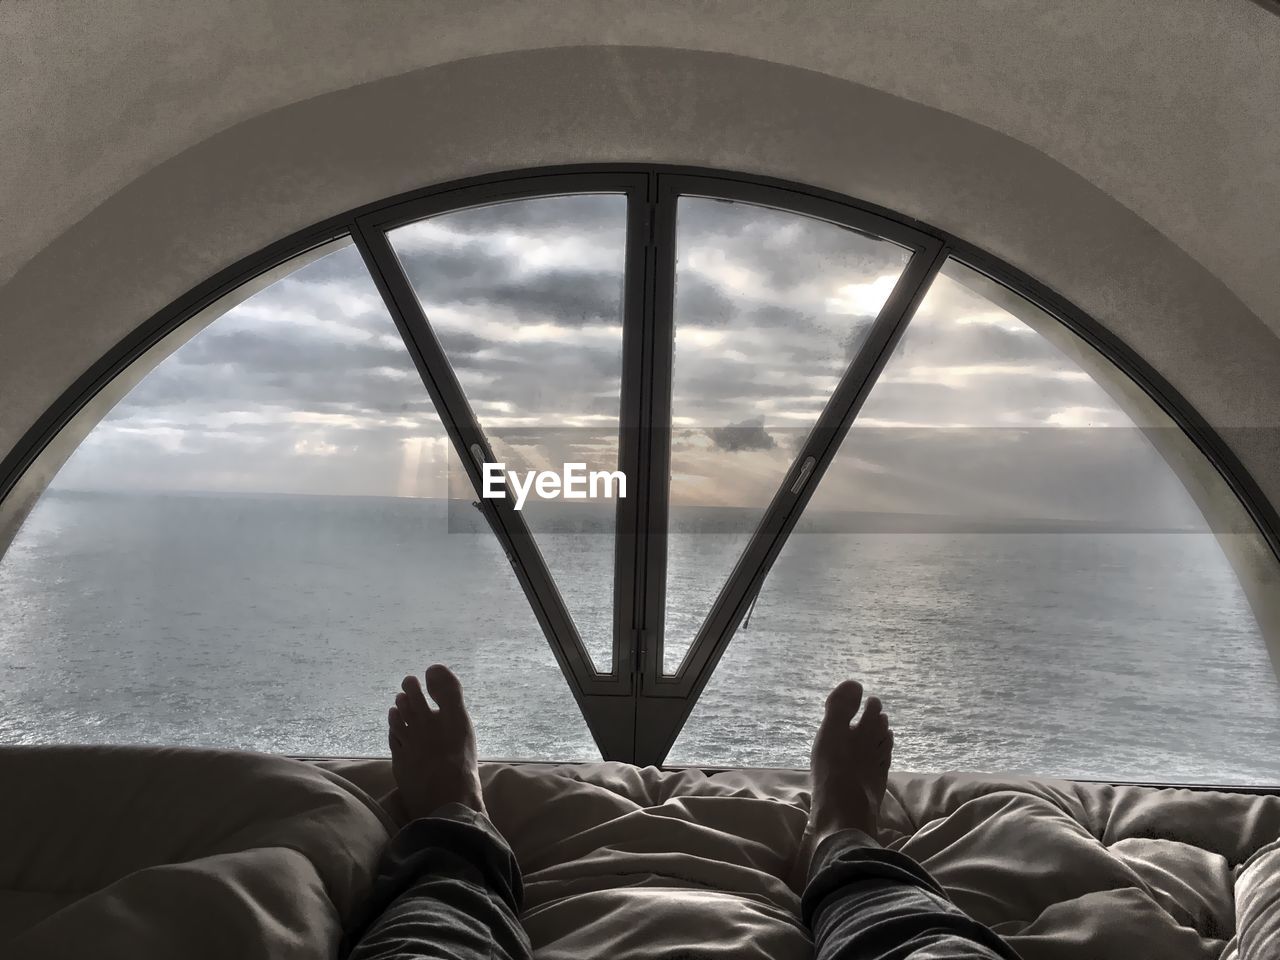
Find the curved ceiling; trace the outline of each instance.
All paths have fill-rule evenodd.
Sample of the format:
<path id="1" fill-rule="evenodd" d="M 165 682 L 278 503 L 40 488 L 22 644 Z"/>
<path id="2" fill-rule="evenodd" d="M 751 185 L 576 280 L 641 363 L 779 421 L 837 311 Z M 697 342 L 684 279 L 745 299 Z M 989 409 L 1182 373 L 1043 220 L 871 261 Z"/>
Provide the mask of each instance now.
<path id="1" fill-rule="evenodd" d="M 0 15 L 8 56 L 0 61 L 0 126 L 12 148 L 0 153 L 0 204 L 6 224 L 23 224 L 0 240 L 0 279 L 130 180 L 220 130 L 288 103 L 433 64 L 499 52 L 581 44 L 657 46 L 731 53 L 828 73 L 973 120 L 1042 150 L 1120 200 L 1228 281 L 1244 302 L 1279 325 L 1280 291 L 1260 274 L 1274 248 L 1269 234 L 1280 212 L 1280 25 L 1266 10 L 1243 0 L 1084 0 L 1068 5 L 1022 0 L 953 4 L 900 0 L 690 4 L 675 0 L 639 4 L 586 0 L 446 2 L 377 5 L 287 0 L 264 4 L 108 0 L 96 3 L 10 4 Z"/>
<path id="2" fill-rule="evenodd" d="M 571 0 L 383 4 L 280 2 L 236 5 L 110 0 L 92 4 L 5 4 L 0 13 L 0 125 L 9 146 L 0 155 L 0 405 L 0 454 L 6 453 L 65 389 L 138 324 L 212 274 L 280 237 L 342 210 L 424 184 L 503 169 L 579 161 L 640 160 L 724 167 L 809 182 L 910 213 L 987 248 L 1079 304 L 1134 348 L 1219 428 L 1246 427 L 1227 439 L 1273 500 L 1280 503 L 1280 376 L 1280 285 L 1273 270 L 1280 196 L 1280 19 L 1247 0 L 1084 0 L 1068 5 L 1012 0 L 959 4 L 927 2 L 629 3 Z"/>

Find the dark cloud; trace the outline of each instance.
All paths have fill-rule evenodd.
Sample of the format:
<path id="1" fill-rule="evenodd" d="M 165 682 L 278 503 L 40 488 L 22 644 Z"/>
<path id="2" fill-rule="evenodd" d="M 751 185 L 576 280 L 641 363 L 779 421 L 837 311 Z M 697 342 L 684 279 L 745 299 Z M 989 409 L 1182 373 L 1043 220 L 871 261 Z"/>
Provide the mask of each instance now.
<path id="1" fill-rule="evenodd" d="M 843 338 L 842 343 L 845 359 L 851 362 L 857 355 L 865 342 L 876 317 L 863 316 L 855 318 Z"/>
<path id="2" fill-rule="evenodd" d="M 592 415 L 599 415 L 618 416 L 620 408 L 620 382 L 618 392 L 608 391 L 602 394 L 588 397 L 587 407 L 583 412 Z"/>
<path id="3" fill-rule="evenodd" d="M 443 466 L 418 447 L 444 430 L 355 249 L 348 248 L 310 264 L 231 311 L 164 362 L 123 400 L 68 466 L 67 478 L 86 485 L 367 493 L 436 491 Z M 922 424 L 1018 424 L 1019 430 L 882 430 L 855 425 L 818 492 L 825 509 L 1090 518 L 1173 511 L 1178 492 L 1170 471 L 1149 449 L 1086 430 L 1025 430 L 1068 411 L 1087 420 L 1090 406 L 1114 417 L 1114 403 L 1037 334 L 1000 323 L 956 321 L 996 310 L 946 276 L 940 278 L 865 404 L 862 420 Z M 682 201 L 678 324 L 705 329 L 677 342 L 673 390 L 676 415 L 694 424 L 673 439 L 673 462 L 695 479 L 690 498 L 721 496 L 725 504 L 766 504 L 874 318 L 840 311 L 832 292 L 869 283 L 901 267 L 901 250 L 822 223 L 740 204 Z M 528 464 L 582 460 L 597 468 L 616 462 L 621 341 L 609 331 L 621 321 L 621 205 L 553 199 L 458 212 L 440 220 L 452 233 L 403 236 L 404 261 L 475 411 L 495 445 Z M 516 255 L 566 237 L 593 254 L 587 263 Z M 570 338 L 553 329 L 541 340 L 521 325 L 548 322 L 575 328 Z M 565 419 L 608 416 L 599 429 L 564 430 Z M 599 253 L 616 250 L 619 270 L 600 267 Z"/>
<path id="4" fill-rule="evenodd" d="M 753 326 L 767 328 L 781 328 L 785 329 L 806 328 L 812 324 L 812 316 L 804 311 L 776 304 L 764 304 L 750 309 L 749 318 Z"/>
<path id="5" fill-rule="evenodd" d="M 108 419 L 117 420 L 156 411 L 173 410 L 195 425 L 210 413 L 271 407 L 316 412 L 352 412 L 385 413 L 434 410 L 415 370 L 400 368 L 396 372 L 404 379 L 390 378 L 377 368 L 349 368 L 335 366 L 313 371 L 303 370 L 272 372 L 264 369 L 250 374 L 234 364 L 221 366 L 176 364 L 154 372 L 113 410 Z"/>
<path id="6" fill-rule="evenodd" d="M 442 305 L 473 302 L 477 291 L 494 282 L 501 282 L 511 265 L 504 259 L 477 249 L 442 246 L 427 253 L 401 253 L 401 263 L 424 312 L 429 320 L 433 311 Z"/>
<path id="7" fill-rule="evenodd" d="M 569 326 L 622 322 L 622 271 L 592 271 L 567 267 L 530 274 L 520 274 L 510 259 L 479 250 L 442 248 L 438 251 L 412 253 L 403 257 L 407 273 L 429 319 L 436 308 L 459 307 L 487 310 L 497 307 L 505 308 L 519 319 L 551 320 Z"/>
<path id="8" fill-rule="evenodd" d="M 677 277 L 675 304 L 676 323 L 716 327 L 725 325 L 738 314 L 738 305 L 715 285 L 695 274 L 686 273 Z"/>
<path id="9" fill-rule="evenodd" d="M 407 352 L 397 336 L 394 341 L 336 342 L 332 339 L 313 336 L 285 336 L 275 332 L 242 329 L 194 339 L 183 352 L 181 362 L 186 367 L 228 364 L 239 368 L 247 377 L 262 373 L 287 374 L 302 372 L 316 375 L 353 369 L 386 367 L 394 369 L 411 368 Z"/>
<path id="10" fill-rule="evenodd" d="M 436 331 L 437 338 L 441 340 L 448 356 L 455 363 L 462 362 L 460 358 L 466 358 L 493 347 L 493 341 L 476 335 L 470 332 L 453 329 Z"/>
<path id="11" fill-rule="evenodd" d="M 560 232 L 569 223 L 575 233 L 620 232 L 625 228 L 626 206 L 625 196 L 611 194 L 595 194 L 538 198 L 474 207 L 434 217 L 433 221 L 447 226 L 453 232 L 487 237 L 498 231 L 535 232 Z"/>
<path id="12" fill-rule="evenodd" d="M 737 452 L 751 450 L 769 450 L 777 447 L 776 440 L 765 430 L 763 418 L 743 421 L 739 423 L 707 430 L 707 434 L 719 448 L 728 452 Z"/>
<path id="13" fill-rule="evenodd" d="M 511 414 L 544 418 L 551 416 L 558 418 L 552 426 L 563 426 L 562 418 L 604 412 L 618 413 L 621 371 L 620 343 L 610 348 L 595 349 L 556 342 L 533 342 L 496 346 L 483 355 L 455 356 L 450 348 L 451 332 L 441 332 L 445 348 L 472 401 L 500 402 L 510 404 Z M 468 375 L 482 376 L 486 381 L 468 386 Z"/>
<path id="14" fill-rule="evenodd" d="M 763 305 L 748 311 L 748 322 L 750 327 L 776 339 L 777 343 L 798 359 L 825 357 L 841 357 L 846 361 L 851 360 L 865 339 L 876 317 L 868 315 L 837 314 L 802 310 L 775 305 Z"/>
<path id="15" fill-rule="evenodd" d="M 489 288 L 474 292 L 473 303 L 490 304 L 508 307 L 516 316 L 530 314 L 554 320 L 564 325 L 581 326 L 592 324 L 619 324 L 622 320 L 623 279 L 621 273 L 564 269 L 516 279 L 510 278 Z"/>
<path id="16" fill-rule="evenodd" d="M 624 203 L 617 197 L 595 197 L 548 198 L 472 209 L 432 218 L 433 223 L 464 239 L 460 242 L 432 235 L 392 234 L 392 241 L 428 315 L 440 306 L 504 307 L 518 318 L 548 319 L 571 326 L 601 323 L 617 324 L 621 319 L 625 234 Z M 571 236 L 589 240 L 592 249 L 614 253 L 615 265 L 608 269 L 590 269 L 566 262 L 535 271 L 523 270 L 519 260 L 506 250 L 489 242 L 497 230 L 558 239 Z"/>

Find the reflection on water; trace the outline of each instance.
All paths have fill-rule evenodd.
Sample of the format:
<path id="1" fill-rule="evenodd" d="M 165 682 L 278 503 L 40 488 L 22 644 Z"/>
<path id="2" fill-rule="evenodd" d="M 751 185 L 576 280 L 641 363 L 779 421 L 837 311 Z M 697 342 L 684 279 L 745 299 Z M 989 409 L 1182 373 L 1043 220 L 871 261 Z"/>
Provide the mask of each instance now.
<path id="1" fill-rule="evenodd" d="M 0 565 L 0 739 L 10 742 L 168 742 L 227 745 L 272 751 L 356 755 L 385 755 L 385 709 L 403 673 L 437 659 L 454 665 L 466 683 L 485 756 L 587 759 L 599 756 L 504 558 L 487 537 L 447 532 L 445 509 L 436 502 L 372 498 L 85 495 L 45 495 Z M 735 638 L 669 759 L 712 764 L 803 765 L 825 691 L 843 675 L 864 677 L 896 716 L 898 765 L 905 769 L 1019 771 L 1097 778 L 1280 783 L 1280 705 L 1263 646 L 1241 591 L 1212 537 L 1186 534 L 796 534 L 766 582 L 750 626 Z M 677 620 L 699 621 L 710 599 L 691 559 L 706 551 L 731 554 L 741 535 L 689 534 L 672 536 L 673 575 L 667 592 Z M 607 642 L 611 609 L 583 577 L 559 583 L 592 643 Z M 564 570 L 612 561 L 612 537 L 559 535 L 542 542 Z"/>

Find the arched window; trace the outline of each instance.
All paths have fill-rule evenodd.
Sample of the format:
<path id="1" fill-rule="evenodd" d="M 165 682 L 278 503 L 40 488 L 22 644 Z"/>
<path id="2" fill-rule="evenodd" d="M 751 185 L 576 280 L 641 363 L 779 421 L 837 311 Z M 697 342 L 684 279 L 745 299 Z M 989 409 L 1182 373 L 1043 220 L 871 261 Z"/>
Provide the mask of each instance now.
<path id="1" fill-rule="evenodd" d="M 1275 575 L 1275 556 L 1228 481 L 1163 406 L 1091 343 L 1090 331 L 1011 290 L 1009 277 L 943 234 L 800 188 L 677 171 L 624 169 L 504 178 L 393 201 L 347 218 L 218 300 L 157 317 L 157 337 L 95 395 L 83 395 L 4 502 L 1 530 L 35 501 L 0 562 L 1 735 L 13 742 L 161 742 L 227 745 L 307 755 L 383 754 L 385 707 L 401 675 L 438 659 L 456 666 L 468 688 L 484 755 L 495 758 L 606 759 L 710 765 L 803 765 L 824 693 L 842 676 L 862 676 L 897 714 L 903 767 L 1154 781 L 1280 784 L 1280 710 L 1256 584 Z M 626 481 L 626 496 L 556 499 L 483 496 L 489 463 L 518 474 L 576 464 Z"/>
<path id="2" fill-rule="evenodd" d="M 739 628 L 669 755 L 672 762 L 803 765 L 807 748 L 801 736 L 753 736 L 755 729 L 784 730 L 822 707 L 812 659 L 835 673 L 863 677 L 893 708 L 902 732 L 896 751 L 905 769 L 1043 773 L 1076 778 L 1240 782 L 1280 776 L 1280 763 L 1270 749 L 1280 737 L 1280 712 L 1267 651 L 1243 591 L 1205 515 L 1159 450 L 1182 439 L 1155 407 L 1123 392 L 1113 396 L 1069 354 L 1082 350 L 1057 321 L 952 259 L 940 271 L 883 370 L 804 513 L 756 594 L 748 626 Z M 1220 712 L 1209 723 L 1194 702 Z"/>

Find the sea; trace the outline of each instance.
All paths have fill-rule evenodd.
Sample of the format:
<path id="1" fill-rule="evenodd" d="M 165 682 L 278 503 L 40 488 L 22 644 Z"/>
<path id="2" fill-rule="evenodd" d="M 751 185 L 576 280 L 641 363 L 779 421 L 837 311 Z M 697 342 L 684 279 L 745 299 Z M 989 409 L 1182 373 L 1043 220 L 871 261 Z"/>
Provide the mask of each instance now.
<path id="1" fill-rule="evenodd" d="M 74 742 L 214 745 L 304 756 L 386 756 L 385 716 L 402 676 L 439 660 L 453 667 L 463 681 L 484 758 L 588 761 L 601 757 L 505 557 L 485 530 L 457 523 L 458 504 L 398 498 L 50 491 L 39 501 L 0 562 L 0 742 L 27 744 Z M 796 533 L 789 541 L 667 757 L 669 764 L 803 767 L 827 690 L 853 676 L 884 701 L 896 731 L 895 768 L 924 772 L 951 770 L 1161 783 L 1280 784 L 1280 693 L 1252 611 L 1215 538 L 1203 533 L 900 530 Z M 666 662 L 674 668 L 746 540 L 745 532 L 689 529 L 670 534 Z M 607 666 L 610 655 L 613 536 L 548 530 L 538 543 L 594 660 Z"/>

